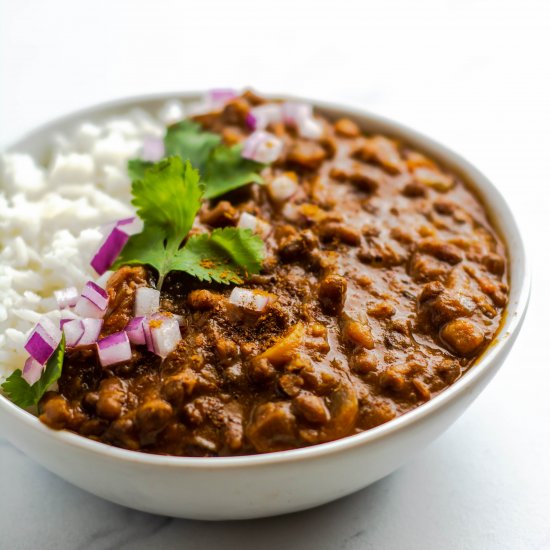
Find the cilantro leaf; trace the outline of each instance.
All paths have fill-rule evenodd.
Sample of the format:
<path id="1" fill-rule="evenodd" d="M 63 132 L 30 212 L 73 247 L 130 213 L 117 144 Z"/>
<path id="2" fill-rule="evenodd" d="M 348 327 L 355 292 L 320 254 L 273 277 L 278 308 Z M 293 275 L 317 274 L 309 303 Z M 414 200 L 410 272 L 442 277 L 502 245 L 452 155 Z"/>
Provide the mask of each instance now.
<path id="1" fill-rule="evenodd" d="M 200 206 L 203 190 L 197 171 L 193 169 L 189 161 L 184 162 L 178 157 L 170 157 L 146 169 L 143 178 L 135 180 L 132 185 L 133 201 L 139 216 L 144 222 L 144 228 L 142 232 L 131 237 L 114 264 L 115 269 L 123 265 L 149 264 L 159 272 L 159 287 L 161 286 L 165 276 L 171 269 L 171 262 L 191 228 Z"/>
<path id="2" fill-rule="evenodd" d="M 184 160 L 189 160 L 194 167 L 202 174 L 204 170 L 206 162 L 212 150 L 221 143 L 221 137 L 217 134 L 203 130 L 199 124 L 190 120 L 184 120 L 168 128 L 166 134 L 164 142 L 167 156 L 179 156 Z"/>
<path id="3" fill-rule="evenodd" d="M 35 404 L 35 398 L 33 389 L 22 377 L 22 370 L 18 369 L 11 374 L 2 385 L 3 390 L 13 403 L 21 407 L 26 408 Z"/>
<path id="4" fill-rule="evenodd" d="M 211 153 L 206 163 L 203 179 L 206 188 L 204 197 L 208 199 L 218 197 L 230 191 L 250 183 L 263 183 L 263 179 L 258 172 L 264 165 L 241 157 L 242 147 L 241 143 L 230 147 L 221 146 L 214 149 Z"/>
<path id="5" fill-rule="evenodd" d="M 191 162 L 193 166 L 199 170 L 201 178 L 205 185 L 205 198 L 215 198 L 251 182 L 263 183 L 262 177 L 257 173 L 264 165 L 245 159 L 241 157 L 242 145 L 238 144 L 230 147 L 221 144 L 221 137 L 217 134 L 203 130 L 199 124 L 189 120 L 185 120 L 168 128 L 165 140 L 165 147 L 167 155 L 176 155 Z"/>
<path id="6" fill-rule="evenodd" d="M 258 236 L 253 234 L 251 230 L 230 227 L 215 230 L 210 234 L 203 234 L 191 236 L 184 247 L 174 258 L 172 264 L 172 269 L 185 271 L 203 281 L 214 281 L 219 283 L 228 284 L 232 283 L 241 284 L 244 278 L 249 275 L 260 271 L 265 252 L 263 240 Z"/>
<path id="7" fill-rule="evenodd" d="M 171 257 L 165 245 L 166 237 L 165 233 L 162 228 L 148 225 L 144 225 L 143 231 L 131 237 L 126 244 L 121 253 L 113 265 L 111 269 L 117 269 L 124 265 L 142 265 L 146 264 L 153 267 L 162 275 L 167 273 Z"/>
<path id="8" fill-rule="evenodd" d="M 155 164 L 146 170 L 143 178 L 135 180 L 132 185 L 132 192 L 134 196 L 132 203 L 137 208 L 137 213 L 144 223 L 153 226 L 162 228 L 168 240 L 179 239 L 178 246 L 191 228 L 196 215 L 200 208 L 203 188 L 199 181 L 199 174 L 191 165 L 189 161 L 184 162 L 178 157 L 171 157 Z"/>
<path id="9" fill-rule="evenodd" d="M 140 159 L 132 159 L 128 161 L 127 171 L 131 181 L 138 179 L 142 179 L 145 174 L 145 170 L 153 165 L 154 163 Z"/>
<path id="10" fill-rule="evenodd" d="M 39 380 L 31 386 L 22 377 L 22 371 L 19 369 L 13 372 L 2 385 L 3 390 L 13 403 L 21 407 L 26 408 L 37 404 L 50 386 L 60 378 L 62 369 L 65 347 L 65 338 L 63 334 L 61 341 L 57 348 L 46 364 L 46 366 Z"/>
<path id="11" fill-rule="evenodd" d="M 215 198 L 249 183 L 264 183 L 259 171 L 263 168 L 262 164 L 241 157 L 242 145 L 238 144 L 231 147 L 223 145 L 221 136 L 215 133 L 203 130 L 199 123 L 189 120 L 184 120 L 168 128 L 164 140 L 166 156 L 177 156 L 184 160 L 189 160 L 198 171 L 205 186 L 205 198 Z M 128 162 L 128 172 L 132 181 L 144 178 L 146 169 L 154 164 L 137 158 Z"/>

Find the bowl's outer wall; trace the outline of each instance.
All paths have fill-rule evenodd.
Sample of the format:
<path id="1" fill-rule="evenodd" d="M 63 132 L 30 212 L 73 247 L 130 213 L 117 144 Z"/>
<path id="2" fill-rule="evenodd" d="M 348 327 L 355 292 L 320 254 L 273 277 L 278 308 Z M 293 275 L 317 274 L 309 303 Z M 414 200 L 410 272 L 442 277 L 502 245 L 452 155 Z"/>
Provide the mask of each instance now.
<path id="1" fill-rule="evenodd" d="M 81 488 L 116 503 L 148 512 L 185 518 L 213 520 L 256 518 L 298 511 L 328 502 L 356 491 L 378 480 L 401 466 L 452 424 L 484 388 L 495 373 L 499 365 L 495 363 L 478 384 L 451 401 L 436 414 L 426 415 L 408 428 L 377 439 L 366 445 L 306 460 L 250 465 L 232 469 L 185 469 L 166 467 L 155 467 L 137 462 L 128 462 L 109 455 L 91 454 L 87 449 L 57 441 L 45 430 L 35 430 L 12 420 L 4 409 L 0 407 L 0 423 L 7 428 L 5 435 L 13 444 L 52 472 Z"/>
<path id="2" fill-rule="evenodd" d="M 38 420 L 0 396 L 0 424 L 4 436 L 29 456 L 56 474 L 81 488 L 117 503 L 149 512 L 181 517 L 212 520 L 253 518 L 291 512 L 322 504 L 356 491 L 392 472 L 448 428 L 479 394 L 499 368 L 515 340 L 526 309 L 529 288 L 523 244 L 511 212 L 499 193 L 476 169 L 445 148 L 413 131 L 375 116 L 352 110 L 320 105 L 327 114 L 352 116 L 363 124 L 363 129 L 396 136 L 430 154 L 474 183 L 482 198 L 490 205 L 495 223 L 507 241 L 512 262 L 510 311 L 496 345 L 490 347 L 483 359 L 452 387 L 426 405 L 387 424 L 353 437 L 297 452 L 277 453 L 273 460 L 258 456 L 230 463 L 214 461 L 225 459 L 164 460 L 118 450 L 99 444 L 94 444 L 75 435 L 53 432 L 42 425 Z M 155 98 L 137 98 L 85 110 L 40 128 L 13 145 L 10 149 L 28 152 L 45 161 L 48 157 L 51 134 L 66 131 L 82 120 L 94 120 L 138 107 L 154 112 L 169 98 L 178 97 L 187 101 L 197 99 L 197 94 L 168 94 Z"/>

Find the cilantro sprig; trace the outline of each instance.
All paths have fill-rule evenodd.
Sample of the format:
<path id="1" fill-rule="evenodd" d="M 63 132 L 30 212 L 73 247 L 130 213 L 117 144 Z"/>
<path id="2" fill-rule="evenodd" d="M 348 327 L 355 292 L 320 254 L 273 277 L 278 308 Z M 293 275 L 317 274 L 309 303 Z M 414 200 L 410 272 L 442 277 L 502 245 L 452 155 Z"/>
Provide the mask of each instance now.
<path id="1" fill-rule="evenodd" d="M 248 230 L 233 228 L 216 229 L 212 233 L 188 236 L 205 194 L 198 172 L 187 159 L 184 163 L 179 156 L 173 156 L 145 168 L 142 178 L 135 179 L 132 184 L 133 203 L 145 225 L 142 232 L 131 237 L 114 265 L 115 269 L 123 265 L 147 264 L 156 269 L 159 275 L 158 288 L 162 285 L 167 274 L 172 271 L 183 271 L 201 280 L 226 284 L 243 282 L 245 277 L 260 271 L 264 255 L 264 245 L 262 239 Z"/>
<path id="2" fill-rule="evenodd" d="M 264 165 L 241 157 L 242 147 L 241 143 L 230 147 L 223 144 L 221 137 L 217 134 L 203 130 L 199 124 L 190 120 L 185 120 L 168 127 L 164 140 L 166 156 L 178 156 L 183 160 L 189 160 L 198 171 L 205 187 L 204 198 L 209 199 L 215 198 L 250 183 L 263 183 L 263 179 L 259 173 Z M 154 163 L 137 159 L 131 159 L 128 164 L 128 172 L 132 180 L 144 178 L 146 169 L 152 167 Z"/>
<path id="3" fill-rule="evenodd" d="M 2 385 L 2 389 L 13 403 L 24 408 L 36 406 L 49 387 L 60 378 L 62 370 L 65 347 L 65 338 L 63 334 L 60 343 L 55 351 L 46 364 L 46 366 L 40 378 L 33 385 L 29 385 L 27 381 L 22 377 L 22 369 L 15 370 L 5 381 Z"/>

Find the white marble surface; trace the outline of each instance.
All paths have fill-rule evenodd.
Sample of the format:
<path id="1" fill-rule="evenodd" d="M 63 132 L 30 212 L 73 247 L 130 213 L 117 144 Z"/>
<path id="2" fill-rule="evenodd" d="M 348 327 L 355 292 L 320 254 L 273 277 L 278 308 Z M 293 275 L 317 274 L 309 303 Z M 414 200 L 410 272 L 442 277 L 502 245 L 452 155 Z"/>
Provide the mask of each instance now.
<path id="1" fill-rule="evenodd" d="M 448 1 L 324 2 L 280 0 L 269 4 L 238 0 L 231 2 L 94 2 L 94 9 L 68 0 L 11 2 L 0 0 L 0 147 L 40 122 L 69 110 L 118 96 L 156 91 L 251 84 L 262 90 L 287 91 L 363 106 L 417 127 L 466 155 L 499 185 L 517 212 L 531 255 L 535 283 L 532 303 L 522 334 L 502 371 L 468 412 L 443 436 L 409 465 L 360 493 L 318 509 L 285 517 L 245 522 L 211 524 L 151 516 L 102 501 L 71 486 L 36 465 L 0 438 L 0 549 L 138 549 L 142 548 L 337 549 L 550 549 L 550 364 L 547 351 L 548 322 L 544 310 L 550 303 L 550 187 L 548 161 L 550 154 L 550 75 L 547 62 L 550 49 L 550 6 L 545 1 Z"/>

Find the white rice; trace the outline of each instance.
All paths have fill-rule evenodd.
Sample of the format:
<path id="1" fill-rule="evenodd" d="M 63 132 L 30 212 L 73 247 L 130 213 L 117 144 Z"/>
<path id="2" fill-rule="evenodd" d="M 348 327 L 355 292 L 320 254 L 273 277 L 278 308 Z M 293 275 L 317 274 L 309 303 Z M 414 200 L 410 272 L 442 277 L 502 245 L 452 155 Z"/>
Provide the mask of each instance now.
<path id="1" fill-rule="evenodd" d="M 132 214 L 130 182 L 126 172 L 127 161 L 140 155 L 144 137 L 164 135 L 165 124 L 183 118 L 183 106 L 178 102 L 170 102 L 154 117 L 142 110 L 135 109 L 123 115 L 96 122 L 84 121 L 68 134 L 52 136 L 52 158 L 47 166 L 40 166 L 30 155 L 14 153 L 0 154 L 0 383 L 14 370 L 22 367 L 27 355 L 23 347 L 29 332 L 42 315 L 47 315 L 55 321 L 60 315 L 52 292 L 70 286 L 82 287 L 86 281 L 97 276 L 89 263 L 102 237 L 99 226 Z"/>

